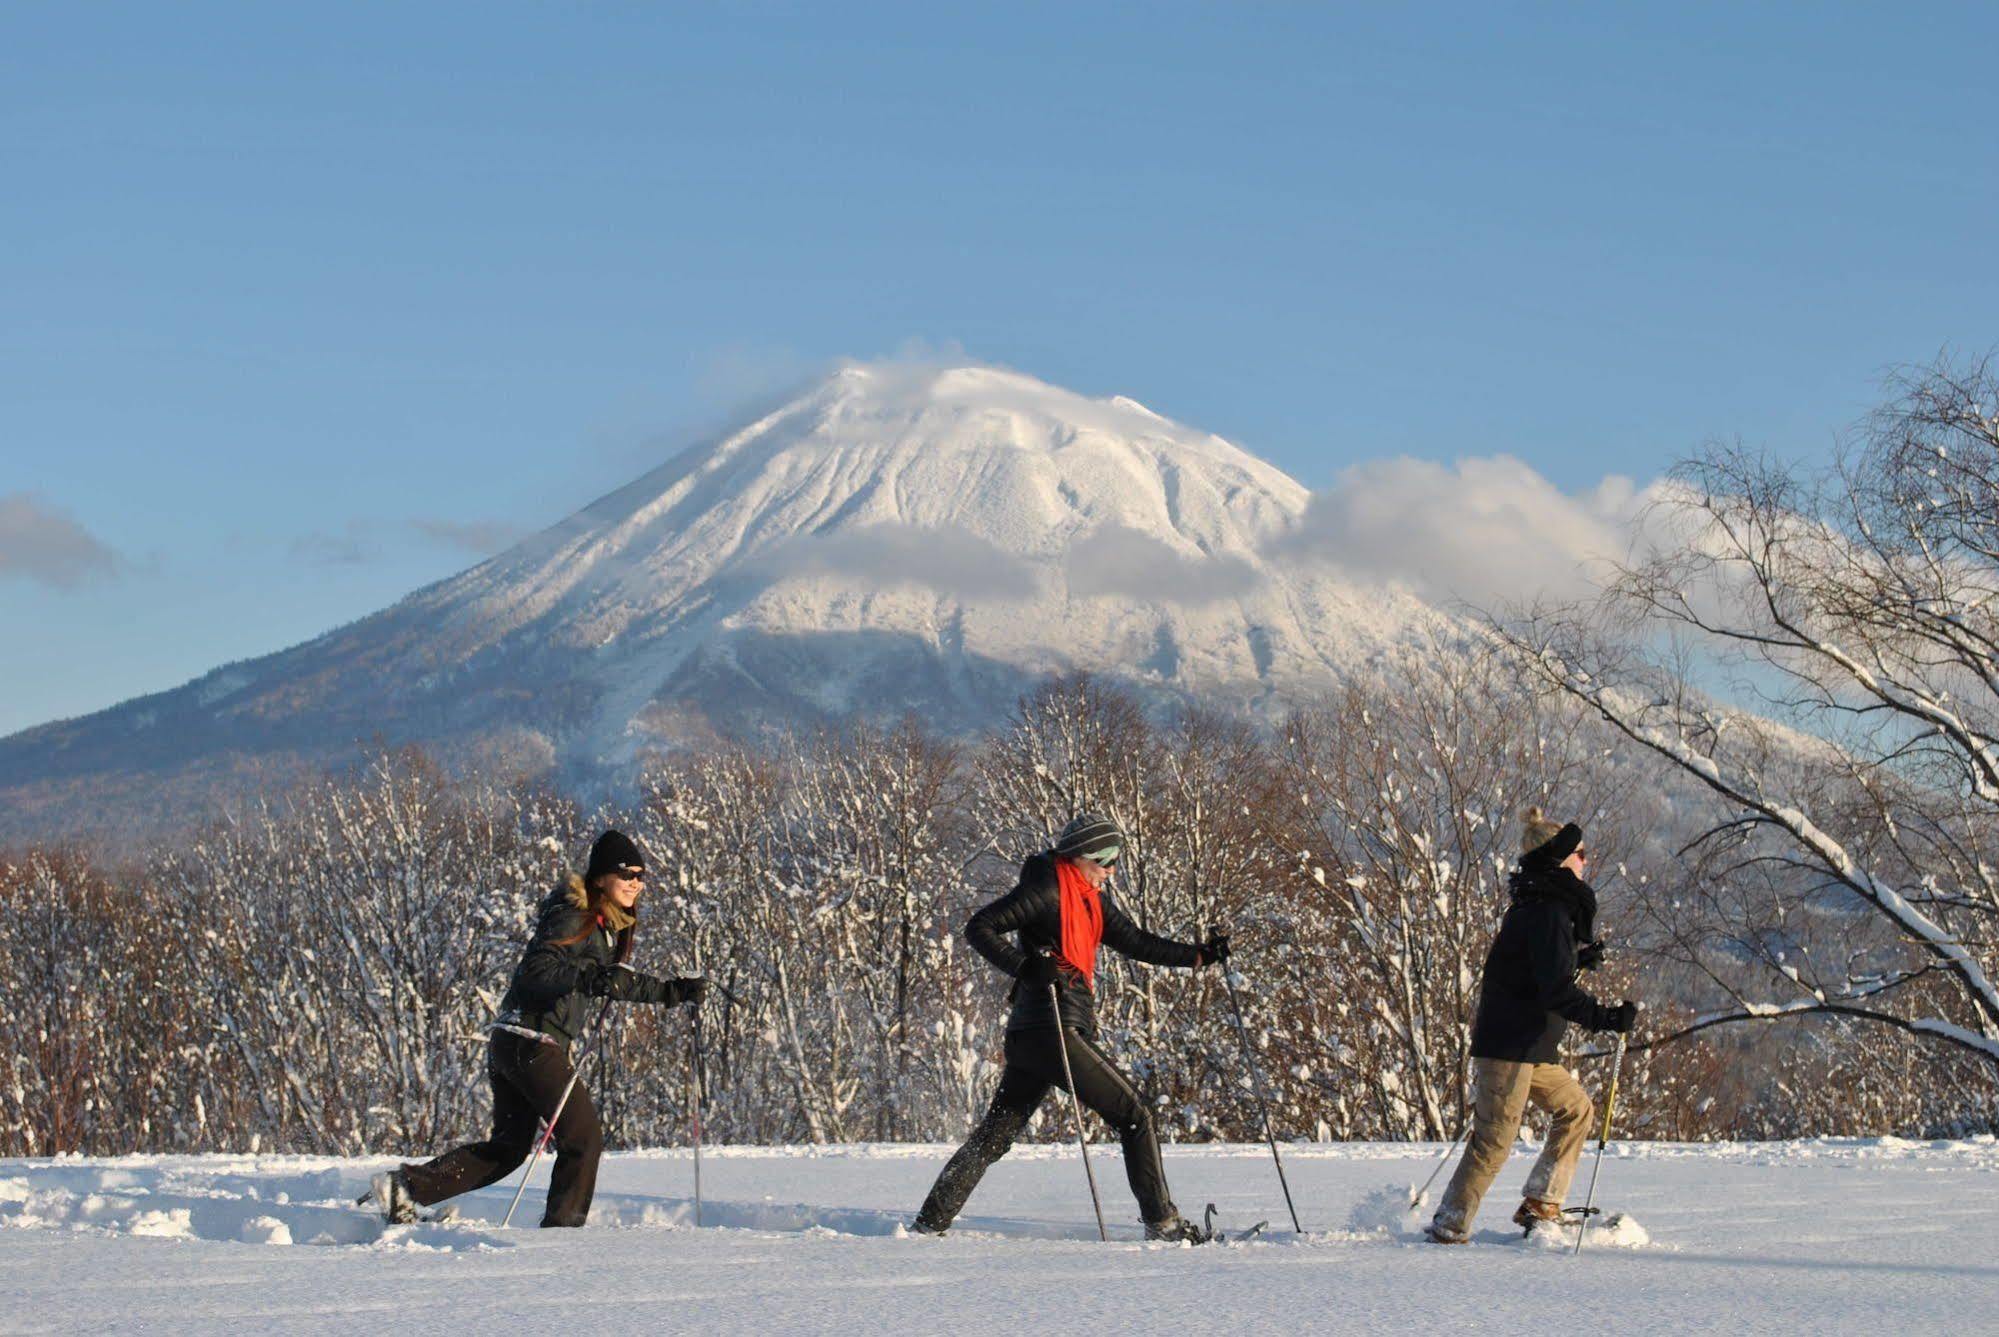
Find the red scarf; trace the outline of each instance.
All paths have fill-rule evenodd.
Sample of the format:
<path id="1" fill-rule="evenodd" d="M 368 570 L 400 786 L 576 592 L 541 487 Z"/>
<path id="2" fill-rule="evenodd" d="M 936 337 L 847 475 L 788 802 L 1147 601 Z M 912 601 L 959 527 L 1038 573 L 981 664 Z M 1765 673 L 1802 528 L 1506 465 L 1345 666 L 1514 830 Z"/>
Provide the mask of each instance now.
<path id="1" fill-rule="evenodd" d="M 1070 859 L 1058 858 L 1056 862 L 1060 902 L 1061 959 L 1077 972 L 1093 990 L 1096 959 L 1103 932 L 1103 916 L 1100 892 Z"/>

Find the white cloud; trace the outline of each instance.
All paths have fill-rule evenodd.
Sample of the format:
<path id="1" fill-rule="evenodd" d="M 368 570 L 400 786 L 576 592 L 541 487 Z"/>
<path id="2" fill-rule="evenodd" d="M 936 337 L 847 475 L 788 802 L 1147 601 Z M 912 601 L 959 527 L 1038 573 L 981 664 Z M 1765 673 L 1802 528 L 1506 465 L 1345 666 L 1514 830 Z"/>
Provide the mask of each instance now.
<path id="1" fill-rule="evenodd" d="M 293 536 L 286 545 L 292 559 L 316 566 L 357 566 L 377 562 L 416 538 L 484 558 L 504 550 L 525 537 L 526 531 L 511 522 L 495 520 L 458 520 L 435 518 L 416 518 L 404 522 L 373 519 L 352 519 L 336 530 L 313 530 Z"/>
<path id="2" fill-rule="evenodd" d="M 124 566 L 117 554 L 66 512 L 30 493 L 18 492 L 0 496 L 0 577 L 19 577 L 61 590 L 73 590 L 94 579 L 116 576 Z"/>
<path id="3" fill-rule="evenodd" d="M 1325 561 L 1356 577 L 1400 582 L 1431 598 L 1458 598 L 1474 603 L 1581 596 L 1630 552 L 1646 505 L 1663 495 L 1663 483 L 1640 488 L 1627 478 L 1611 474 L 1584 492 L 1566 493 L 1517 458 L 1495 456 L 1463 459 L 1451 465 L 1403 457 L 1368 462 L 1348 469 L 1331 488 L 1314 495 L 1299 526 L 1271 547 L 1273 557 Z"/>
<path id="4" fill-rule="evenodd" d="M 410 522 L 415 531 L 426 539 L 484 557 L 503 551 L 525 537 L 527 531 L 511 522 L 495 520 L 462 521 L 418 518 Z"/>
<path id="5" fill-rule="evenodd" d="M 374 560 L 381 554 L 373 536 L 378 526 L 365 522 L 350 521 L 340 532 L 324 531 L 309 531 L 295 536 L 289 541 L 288 550 L 294 560 L 317 566 L 341 566 L 362 565 Z"/>
<path id="6" fill-rule="evenodd" d="M 1190 605 L 1214 602 L 1247 593 L 1259 581 L 1259 574 L 1249 562 L 1239 558 L 1200 558 L 1185 556 L 1158 539 L 1135 529 L 1107 525 L 1072 543 L 1067 556 L 1067 575 L 1070 594 L 1080 596 L 1102 595 L 1173 602 Z"/>
<path id="7" fill-rule="evenodd" d="M 876 525 L 819 537 L 804 537 L 785 542 L 745 564 L 744 573 L 772 580 L 809 575 L 831 575 L 863 585 L 918 585 L 955 597 L 971 599 L 1022 599 L 1032 597 L 1038 588 L 1034 572 L 1025 561 L 974 535 L 902 525 Z"/>

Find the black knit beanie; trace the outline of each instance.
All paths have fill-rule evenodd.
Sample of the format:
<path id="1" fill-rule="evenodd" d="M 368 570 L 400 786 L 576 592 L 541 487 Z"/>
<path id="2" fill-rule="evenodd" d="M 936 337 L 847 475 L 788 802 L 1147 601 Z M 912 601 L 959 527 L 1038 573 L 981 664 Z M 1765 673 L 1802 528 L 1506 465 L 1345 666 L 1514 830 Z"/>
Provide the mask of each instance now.
<path id="1" fill-rule="evenodd" d="M 623 833 L 610 828 L 602 834 L 592 847 L 584 881 L 589 882 L 606 873 L 644 868 L 644 857 L 636 843 Z"/>
<path id="2" fill-rule="evenodd" d="M 1554 867 L 1560 865 L 1582 844 L 1583 834 L 1579 826 L 1572 822 L 1561 827 L 1552 837 L 1523 853 L 1519 862 L 1523 868 L 1538 866 Z"/>
<path id="3" fill-rule="evenodd" d="M 1054 854 L 1062 857 L 1087 858 L 1103 862 L 1100 856 L 1121 851 L 1124 841 L 1123 833 L 1114 821 L 1096 814 L 1084 813 L 1076 816 L 1063 829 L 1053 849 Z"/>

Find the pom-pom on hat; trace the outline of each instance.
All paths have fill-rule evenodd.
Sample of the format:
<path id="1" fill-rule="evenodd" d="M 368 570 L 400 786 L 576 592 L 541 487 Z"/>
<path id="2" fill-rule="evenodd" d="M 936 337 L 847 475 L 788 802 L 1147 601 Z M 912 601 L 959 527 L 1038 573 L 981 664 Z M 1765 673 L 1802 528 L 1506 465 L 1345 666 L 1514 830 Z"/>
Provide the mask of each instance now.
<path id="1" fill-rule="evenodd" d="M 1560 865 L 1582 844 L 1582 830 L 1574 823 L 1561 824 L 1547 817 L 1537 805 L 1528 809 L 1523 816 L 1522 849 L 1521 861 L 1523 865 L 1530 862 Z"/>

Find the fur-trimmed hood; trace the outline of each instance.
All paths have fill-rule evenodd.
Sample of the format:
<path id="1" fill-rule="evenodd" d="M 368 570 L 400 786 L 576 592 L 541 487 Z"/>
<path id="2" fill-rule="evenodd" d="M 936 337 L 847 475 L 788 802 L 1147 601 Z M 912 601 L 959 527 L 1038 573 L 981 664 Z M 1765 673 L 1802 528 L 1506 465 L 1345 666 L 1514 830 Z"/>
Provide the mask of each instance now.
<path id="1" fill-rule="evenodd" d="M 557 890 L 568 904 L 587 913 L 590 909 L 590 894 L 582 876 L 571 871 Z M 598 908 L 606 926 L 615 934 L 624 932 L 636 923 L 636 914 L 623 910 L 607 898 L 600 901 Z"/>

